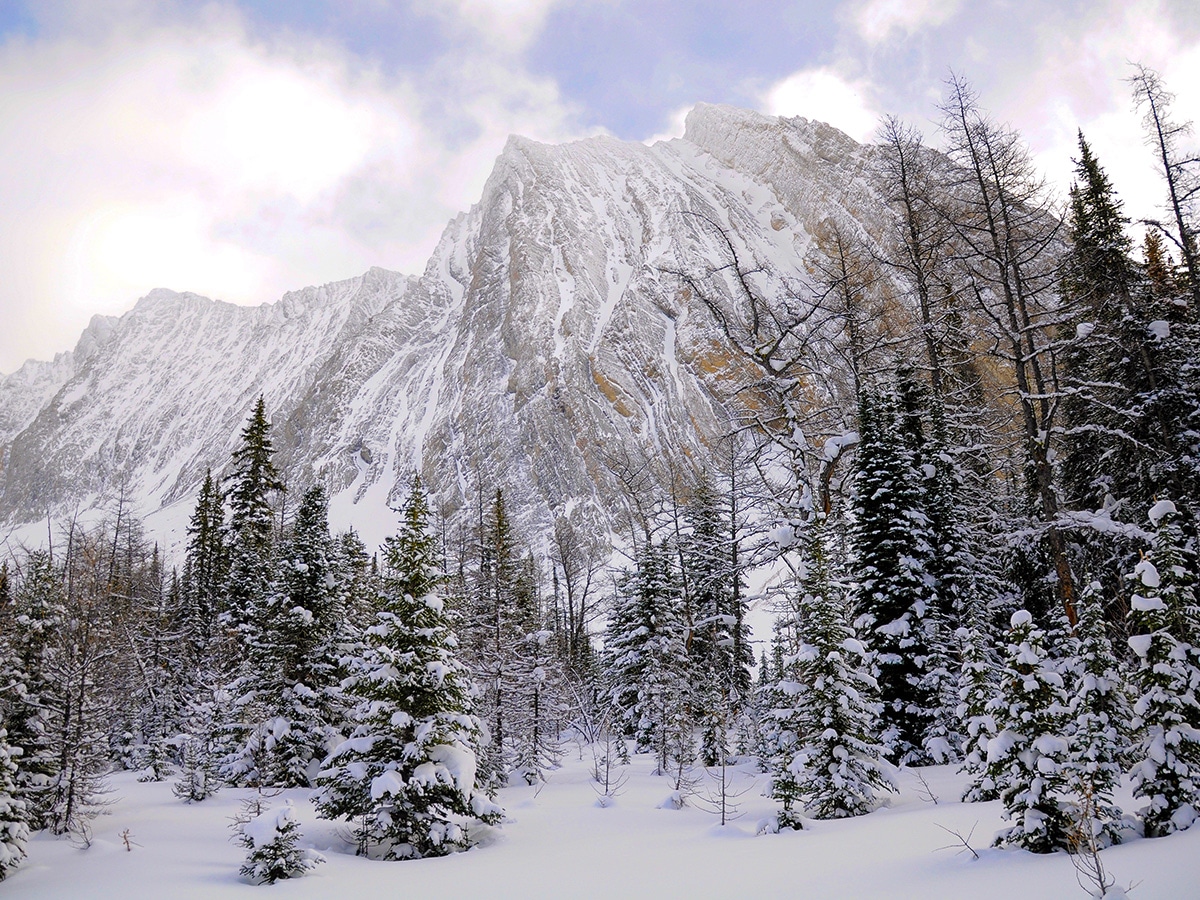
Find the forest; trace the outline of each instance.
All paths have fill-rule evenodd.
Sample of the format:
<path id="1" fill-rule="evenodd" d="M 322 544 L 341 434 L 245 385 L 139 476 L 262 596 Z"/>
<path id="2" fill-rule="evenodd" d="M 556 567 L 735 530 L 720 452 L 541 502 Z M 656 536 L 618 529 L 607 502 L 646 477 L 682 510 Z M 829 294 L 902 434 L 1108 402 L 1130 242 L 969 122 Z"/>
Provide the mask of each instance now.
<path id="1" fill-rule="evenodd" d="M 1006 825 L 996 845 L 1090 858 L 1133 834 L 1156 839 L 1190 827 L 1200 815 L 1200 312 L 1200 157 L 1157 72 L 1138 66 L 1128 83 L 1163 181 L 1165 217 L 1134 223 L 1082 132 L 1065 203 L 1039 178 L 1021 136 L 990 118 L 967 82 L 952 76 L 942 102 L 936 151 L 908 123 L 885 119 L 871 158 L 886 189 L 886 234 L 874 244 L 829 219 L 795 283 L 774 282 L 710 219 L 729 252 L 703 270 L 669 272 L 725 335 L 739 376 L 726 471 L 680 473 L 670 497 L 648 494 L 633 463 L 623 466 L 625 535 L 578 534 L 563 517 L 550 535 L 519 534 L 502 485 L 480 483 L 471 526 L 450 526 L 415 474 L 385 545 L 368 549 L 354 531 L 331 533 L 325 486 L 286 486 L 274 463 L 269 413 L 260 397 L 231 456 L 206 476 L 189 523 L 185 557 L 168 561 L 122 502 L 98 525 L 58 522 L 46 547 L 11 548 L 0 569 L 0 879 L 23 863 L 33 830 L 87 842 L 115 769 L 170 784 L 180 804 L 200 804 L 226 786 L 252 788 L 239 825 L 247 880 L 264 883 L 304 874 L 320 861 L 302 846 L 292 812 L 253 800 L 276 788 L 310 788 L 318 816 L 345 823 L 364 857 L 419 859 L 469 849 L 478 827 L 504 821 L 496 790 L 517 780 L 536 785 L 555 769 L 568 733 L 594 746 L 599 795 L 616 795 L 631 754 L 648 754 L 681 805 L 695 793 L 695 772 L 752 759 L 769 778 L 777 814 L 764 830 L 803 829 L 806 821 L 867 815 L 888 802 L 898 768 L 953 764 L 969 777 L 964 801 L 1001 801 Z M 752 641 L 745 617 L 752 602 L 771 605 L 775 632 Z M 1123 811 L 1113 799 L 1123 779 L 1143 806 Z"/>

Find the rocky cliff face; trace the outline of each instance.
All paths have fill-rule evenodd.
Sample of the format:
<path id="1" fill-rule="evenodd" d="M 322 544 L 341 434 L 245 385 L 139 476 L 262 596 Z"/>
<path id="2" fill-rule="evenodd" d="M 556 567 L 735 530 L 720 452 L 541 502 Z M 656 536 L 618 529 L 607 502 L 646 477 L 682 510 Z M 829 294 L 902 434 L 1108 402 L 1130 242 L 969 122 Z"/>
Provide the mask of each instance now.
<path id="1" fill-rule="evenodd" d="M 451 222 L 422 275 L 412 279 L 377 268 L 356 279 L 287 294 L 278 303 L 248 308 L 157 290 L 117 320 L 95 320 L 75 352 L 0 379 L 0 517 L 25 522 L 64 508 L 99 504 L 123 491 L 143 514 L 192 497 L 207 466 L 223 467 L 253 400 L 262 392 L 272 417 L 282 467 L 292 485 L 323 479 L 333 494 L 336 519 L 376 518 L 419 470 L 451 519 L 466 515 L 479 489 L 504 488 L 527 526 L 540 528 L 563 516 L 597 528 L 612 527 L 634 469 L 661 486 L 675 472 L 719 465 L 732 395 L 748 374 L 703 305 L 672 272 L 700 272 L 729 258 L 724 236 L 767 277 L 798 277 L 821 222 L 833 215 L 870 239 L 882 209 L 869 167 L 871 152 L 828 126 L 702 104 L 690 114 L 685 138 L 648 147 L 600 137 L 558 147 L 510 138 L 477 205 Z"/>

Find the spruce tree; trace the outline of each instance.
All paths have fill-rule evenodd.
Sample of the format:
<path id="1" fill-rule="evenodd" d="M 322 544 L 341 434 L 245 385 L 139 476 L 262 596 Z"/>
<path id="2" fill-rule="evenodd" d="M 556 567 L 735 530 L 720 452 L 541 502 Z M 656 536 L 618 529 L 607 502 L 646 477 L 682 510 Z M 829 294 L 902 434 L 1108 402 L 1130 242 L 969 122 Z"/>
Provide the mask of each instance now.
<path id="1" fill-rule="evenodd" d="M 1158 837 L 1189 827 L 1200 813 L 1200 673 L 1194 641 L 1200 621 L 1197 605 L 1197 572 L 1195 555 L 1185 548 L 1174 502 L 1160 499 L 1150 510 L 1150 519 L 1155 529 L 1152 547 L 1133 572 L 1134 589 L 1129 616 L 1129 643 L 1137 659 L 1131 680 L 1136 698 L 1133 709 L 1139 737 L 1132 751 L 1133 765 L 1129 772 L 1135 797 L 1149 801 L 1140 812 L 1147 837 Z"/>
<path id="2" fill-rule="evenodd" d="M 1034 626 L 1031 613 L 1021 609 L 1012 615 L 1006 659 L 998 696 L 989 705 L 997 727 L 997 735 L 989 741 L 987 776 L 999 789 L 1005 819 L 1013 823 L 996 836 L 995 845 L 1010 844 L 1041 854 L 1069 847 L 1073 814 L 1066 796 L 1069 746 L 1066 735 L 1069 716 L 1063 678 L 1057 663 L 1047 655 L 1045 633 Z"/>
<path id="3" fill-rule="evenodd" d="M 849 817 L 869 813 L 880 803 L 880 795 L 896 788 L 880 761 L 884 750 L 879 740 L 875 681 L 864 671 L 864 649 L 847 621 L 846 599 L 830 576 L 820 525 L 813 524 L 804 578 L 796 587 L 802 592 L 795 609 L 798 652 L 784 658 L 775 700 L 778 706 L 769 713 L 779 731 L 771 795 L 783 805 L 778 817 L 780 827 L 800 828 L 800 810 L 817 819 Z"/>
<path id="4" fill-rule="evenodd" d="M 337 650 L 335 640 L 340 612 L 336 604 L 334 573 L 331 566 L 332 541 L 327 522 L 327 500 L 323 486 L 310 487 L 302 498 L 293 528 L 280 553 L 282 591 L 264 639 L 271 666 L 263 675 L 265 713 L 273 720 L 276 738 L 271 749 L 273 768 L 269 781 L 278 786 L 308 786 L 336 733 L 337 684 Z"/>
<path id="5" fill-rule="evenodd" d="M 233 470 L 225 479 L 229 486 L 227 497 L 231 509 L 228 527 L 228 549 L 229 571 L 224 600 L 224 621 L 238 633 L 238 662 L 263 662 L 263 635 L 270 612 L 269 594 L 273 591 L 275 536 L 273 512 L 270 501 L 273 494 L 284 489 L 272 460 L 273 451 L 263 397 L 260 396 L 240 437 L 239 445 L 232 455 Z"/>
<path id="6" fill-rule="evenodd" d="M 238 723 L 230 737 L 234 744 L 223 768 L 230 781 L 248 784 L 261 784 L 271 780 L 275 764 L 271 756 L 277 734 L 272 709 L 275 699 L 262 683 L 264 676 L 274 675 L 273 621 L 282 607 L 282 588 L 276 572 L 276 533 L 270 500 L 273 493 L 284 489 L 272 461 L 273 451 L 264 400 L 260 396 L 240 437 L 239 445 L 232 455 L 233 470 L 226 478 L 231 512 L 228 527 L 228 549 L 229 571 L 220 623 L 234 635 L 230 655 L 223 669 L 229 673 L 227 686 L 234 700 Z"/>
<path id="7" fill-rule="evenodd" d="M 242 823 L 238 831 L 239 843 L 249 851 L 240 873 L 254 884 L 273 884 L 279 880 L 303 876 L 325 860 L 319 853 L 299 846 L 300 835 L 299 825 L 292 802 L 288 801 L 278 810 L 265 809 L 256 816 Z"/>
<path id="8" fill-rule="evenodd" d="M 188 668 L 212 668 L 218 630 L 218 616 L 223 606 L 228 577 L 223 498 L 211 470 L 207 470 L 188 527 L 179 626 Z"/>
<path id="9" fill-rule="evenodd" d="M 912 447 L 905 439 L 895 393 L 864 391 L 860 404 L 860 442 L 857 454 L 851 539 L 855 586 L 852 599 L 856 629 L 872 652 L 882 704 L 882 736 L 890 758 L 901 764 L 920 764 L 930 761 L 924 746 L 938 697 L 929 696 L 930 683 L 926 676 L 931 653 L 928 616 L 931 611 L 932 591 L 926 564 L 931 554 L 929 520 L 923 508 L 922 481 Z"/>
<path id="10" fill-rule="evenodd" d="M 606 690 L 619 722 L 636 741 L 638 752 L 655 752 L 660 774 L 668 769 L 671 738 L 691 726 L 688 711 L 690 706 L 689 665 L 686 648 L 682 598 L 668 546 L 648 540 L 638 557 L 636 570 L 624 580 L 606 635 L 608 683 Z"/>
<path id="11" fill-rule="evenodd" d="M 18 867 L 26 857 L 29 834 L 26 805 L 19 793 L 17 779 L 18 767 L 15 760 L 20 754 L 8 743 L 6 731 L 0 727 L 0 881 Z"/>
<path id="12" fill-rule="evenodd" d="M 345 687 L 358 701 L 353 734 L 330 753 L 319 776 L 316 803 L 322 817 L 346 816 L 359 831 L 361 852 L 368 853 L 374 844 L 389 859 L 437 856 L 468 848 L 473 840 L 467 828 L 472 821 L 497 822 L 501 812 L 479 789 L 476 774 L 485 731 L 472 710 L 472 689 L 467 671 L 457 657 L 457 641 L 448 624 L 445 603 L 438 594 L 439 564 L 429 533 L 427 500 L 419 482 L 415 482 L 403 510 L 398 539 L 387 546 L 381 610 L 367 634 L 367 644 L 361 657 L 353 661 Z"/>
<path id="13" fill-rule="evenodd" d="M 961 655 L 961 665 L 959 679 L 959 703 L 956 712 L 964 738 L 964 759 L 960 772 L 968 776 L 969 780 L 962 797 L 963 802 L 980 802 L 998 799 L 1000 787 L 988 771 L 988 745 L 997 732 L 994 710 L 988 707 L 997 693 L 998 681 L 998 666 L 993 657 L 992 645 L 980 616 L 974 614 L 957 633 Z"/>
<path id="14" fill-rule="evenodd" d="M 1078 618 L 1074 636 L 1071 675 L 1069 754 L 1067 782 L 1068 790 L 1088 812 L 1090 821 L 1082 824 L 1091 830 L 1091 837 L 1102 847 L 1119 841 L 1122 812 L 1113 802 L 1113 794 L 1119 784 L 1129 746 L 1128 731 L 1131 712 L 1121 673 L 1106 632 L 1101 584 L 1093 580 L 1085 589 L 1078 604 Z"/>

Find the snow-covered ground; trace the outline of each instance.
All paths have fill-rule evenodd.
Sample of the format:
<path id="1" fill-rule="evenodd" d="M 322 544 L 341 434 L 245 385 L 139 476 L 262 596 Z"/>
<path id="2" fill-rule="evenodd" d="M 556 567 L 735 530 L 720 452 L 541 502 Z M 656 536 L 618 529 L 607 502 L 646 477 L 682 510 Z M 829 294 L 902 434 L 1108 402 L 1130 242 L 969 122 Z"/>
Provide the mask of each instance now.
<path id="1" fill-rule="evenodd" d="M 355 857 L 336 825 L 316 819 L 305 790 L 286 791 L 273 804 L 292 798 L 300 814 L 305 844 L 321 851 L 328 861 L 308 877 L 256 888 L 237 875 L 246 853 L 231 842 L 229 824 L 247 791 L 227 789 L 202 804 L 186 805 L 173 798 L 169 784 L 141 784 L 126 772 L 114 777 L 111 811 L 95 823 L 93 844 L 86 850 L 41 834 L 31 842 L 28 862 L 0 886 L 5 898 L 179 899 L 263 896 L 297 898 L 636 898 L 897 898 L 994 900 L 1085 898 L 1068 855 L 1036 856 L 1023 851 L 989 849 L 990 838 L 1001 825 L 999 803 L 963 804 L 956 801 L 963 781 L 949 766 L 920 770 L 938 803 L 930 801 L 913 771 L 900 772 L 901 793 L 888 808 L 858 819 L 810 823 L 808 830 L 755 836 L 756 824 L 773 811 L 773 803 L 760 795 L 764 777 L 741 770 L 734 780 L 742 817 L 724 827 L 702 806 L 711 778 L 685 809 L 658 808 L 672 791 L 667 778 L 654 776 L 649 757 L 635 756 L 623 791 L 609 808 L 600 807 L 590 778 L 591 756 L 569 744 L 561 766 L 538 789 L 521 785 L 500 792 L 509 820 L 470 852 L 447 858 L 404 862 L 374 861 Z M 1133 900 L 1183 900 L 1200 897 L 1200 829 L 1157 840 L 1138 839 L 1104 851 L 1102 859 L 1122 887 L 1137 882 Z M 980 859 L 948 847 L 957 841 L 942 828 L 969 834 Z M 127 851 L 120 835 L 127 829 L 134 845 Z"/>

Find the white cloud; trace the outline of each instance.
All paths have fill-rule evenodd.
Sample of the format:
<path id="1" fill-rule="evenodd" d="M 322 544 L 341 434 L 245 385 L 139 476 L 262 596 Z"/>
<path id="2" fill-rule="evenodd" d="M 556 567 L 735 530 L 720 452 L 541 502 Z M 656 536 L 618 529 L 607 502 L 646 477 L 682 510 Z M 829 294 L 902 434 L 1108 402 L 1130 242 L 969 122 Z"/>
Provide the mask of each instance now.
<path id="1" fill-rule="evenodd" d="M 866 98 L 867 86 L 860 82 L 850 82 L 829 67 L 801 70 L 770 87 L 763 97 L 762 105 L 769 114 L 783 116 L 800 116 L 825 122 L 838 128 L 861 143 L 870 139 L 878 125 L 879 113 Z"/>
<path id="2" fill-rule="evenodd" d="M 670 113 L 664 130 L 643 140 L 643 144 L 650 145 L 660 141 L 667 141 L 684 136 L 686 128 L 686 118 L 693 106 L 689 105 L 678 108 Z"/>
<path id="3" fill-rule="evenodd" d="M 541 34 L 547 15 L 559 0 L 437 0 L 439 10 L 458 27 L 472 30 L 486 42 L 511 52 L 523 50 Z"/>
<path id="4" fill-rule="evenodd" d="M 908 36 L 923 28 L 941 25 L 954 15 L 960 5 L 961 0 L 866 0 L 852 14 L 854 24 L 858 33 L 868 44 L 877 45 L 890 39 L 895 32 Z"/>
<path id="5" fill-rule="evenodd" d="M 1063 195 L 1073 176 L 1072 157 L 1077 156 L 1077 132 L 1081 128 L 1125 204 L 1127 214 L 1136 219 L 1160 216 L 1164 190 L 1153 152 L 1146 146 L 1140 116 L 1133 110 L 1130 89 L 1124 79 L 1132 74 L 1131 59 L 1158 69 L 1168 88 L 1177 94 L 1173 109 L 1175 120 L 1200 122 L 1200 43 L 1179 33 L 1159 3 L 1152 2 L 1131 8 L 1118 0 L 1111 0 L 1069 33 L 1049 26 L 1045 29 L 1041 68 L 1022 75 L 1015 90 L 1004 92 L 1005 100 L 995 111 L 998 117 L 1012 123 L 1030 144 L 1037 163 L 1052 185 Z"/>
<path id="6" fill-rule="evenodd" d="M 0 47 L 0 236 L 0 308 L 7 326 L 0 334 L 0 371 L 10 371 L 28 356 L 44 358 L 70 346 L 93 312 L 121 313 L 150 288 L 164 286 L 244 303 L 274 300 L 286 289 L 347 277 L 376 264 L 419 273 L 446 221 L 475 200 L 507 135 L 514 131 L 552 142 L 581 136 L 552 82 L 529 76 L 504 49 L 438 62 L 418 80 L 389 78 L 337 46 L 293 36 L 264 43 L 252 38 L 239 16 L 209 7 L 199 19 L 124 22 L 118 29 L 88 23 L 40 40 L 13 39 Z"/>

